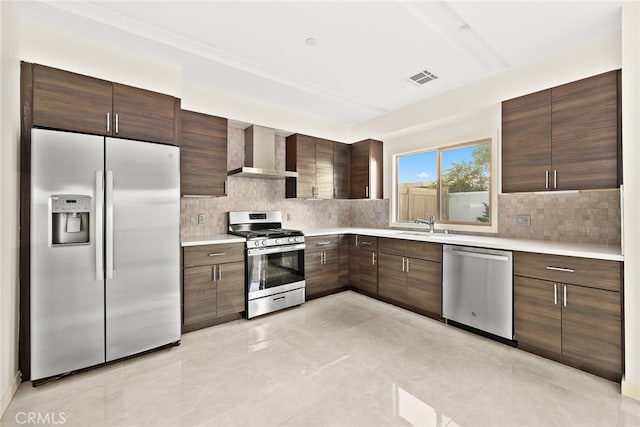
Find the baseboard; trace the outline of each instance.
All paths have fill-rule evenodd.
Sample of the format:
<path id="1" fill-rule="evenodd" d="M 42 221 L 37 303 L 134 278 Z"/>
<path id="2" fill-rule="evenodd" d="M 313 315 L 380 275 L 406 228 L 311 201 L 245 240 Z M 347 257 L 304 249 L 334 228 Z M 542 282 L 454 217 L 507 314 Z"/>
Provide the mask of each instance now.
<path id="1" fill-rule="evenodd" d="M 625 379 L 622 379 L 621 384 L 621 394 L 630 398 L 640 401 L 640 385 L 635 384 L 627 382 Z"/>
<path id="2" fill-rule="evenodd" d="M 16 375 L 6 389 L 2 392 L 2 396 L 0 400 L 0 417 L 3 416 L 19 386 L 21 382 L 21 373 L 17 371 Z"/>

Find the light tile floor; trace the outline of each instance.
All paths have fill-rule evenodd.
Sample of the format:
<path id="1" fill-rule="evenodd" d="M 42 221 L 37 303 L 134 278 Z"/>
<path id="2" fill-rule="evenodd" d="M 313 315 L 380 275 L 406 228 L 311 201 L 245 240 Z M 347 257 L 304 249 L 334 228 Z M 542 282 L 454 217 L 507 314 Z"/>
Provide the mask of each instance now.
<path id="1" fill-rule="evenodd" d="M 411 425 L 434 426 L 640 426 L 640 402 L 620 396 L 619 385 L 352 292 L 345 292 L 306 303 L 301 307 L 251 320 L 240 320 L 184 335 L 180 346 L 124 361 L 33 388 L 29 383 L 22 384 L 1 422 L 2 426 L 27 425 L 28 417 L 43 424 L 75 426 L 347 426 Z"/>

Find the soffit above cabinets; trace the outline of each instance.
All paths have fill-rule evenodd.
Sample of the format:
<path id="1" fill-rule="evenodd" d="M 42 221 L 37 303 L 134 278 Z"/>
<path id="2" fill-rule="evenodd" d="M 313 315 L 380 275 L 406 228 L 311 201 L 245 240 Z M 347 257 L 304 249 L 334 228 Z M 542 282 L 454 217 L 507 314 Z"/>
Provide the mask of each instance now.
<path id="1" fill-rule="evenodd" d="M 488 77 L 537 61 L 554 53 L 580 45 L 620 30 L 621 6 L 629 1 L 473 1 L 387 1 L 282 2 L 268 1 L 134 1 L 56 2 L 16 1 L 20 15 L 32 21 L 137 54 L 181 65 L 186 82 L 341 124 L 353 125 Z M 439 78 L 418 86 L 409 78 L 426 69 Z"/>

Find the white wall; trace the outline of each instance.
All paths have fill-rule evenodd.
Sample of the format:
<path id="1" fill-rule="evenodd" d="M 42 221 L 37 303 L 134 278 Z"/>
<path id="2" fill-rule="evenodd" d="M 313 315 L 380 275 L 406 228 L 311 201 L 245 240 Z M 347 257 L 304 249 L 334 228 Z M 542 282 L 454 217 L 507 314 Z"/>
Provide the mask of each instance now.
<path id="1" fill-rule="evenodd" d="M 12 3 L 0 2 L 0 182 L 0 362 L 0 417 L 8 405 L 19 384 L 18 369 L 18 261 L 19 169 L 19 131 L 20 127 L 19 110 L 19 64 L 17 59 L 16 38 L 16 13 Z"/>
<path id="2" fill-rule="evenodd" d="M 637 219 L 640 209 L 640 150 L 640 3 L 634 2 L 624 6 L 622 25 L 622 81 L 623 89 L 622 96 L 624 205 L 623 214 L 623 247 L 626 261 L 624 270 L 625 284 L 624 290 L 625 318 L 625 375 L 622 382 L 622 393 L 640 401 L 640 264 L 636 261 L 640 260 L 640 224 Z"/>

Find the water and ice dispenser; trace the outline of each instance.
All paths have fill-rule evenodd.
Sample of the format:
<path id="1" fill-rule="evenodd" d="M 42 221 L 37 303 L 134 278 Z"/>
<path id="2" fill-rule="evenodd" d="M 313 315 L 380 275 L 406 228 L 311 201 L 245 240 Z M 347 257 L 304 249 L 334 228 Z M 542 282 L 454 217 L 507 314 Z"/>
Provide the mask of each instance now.
<path id="1" fill-rule="evenodd" d="M 50 199 L 51 205 L 50 211 L 51 219 L 51 246 L 64 245 L 90 244 L 90 223 L 91 197 L 84 195 L 74 195 L 66 194 L 64 195 L 52 195 Z"/>

